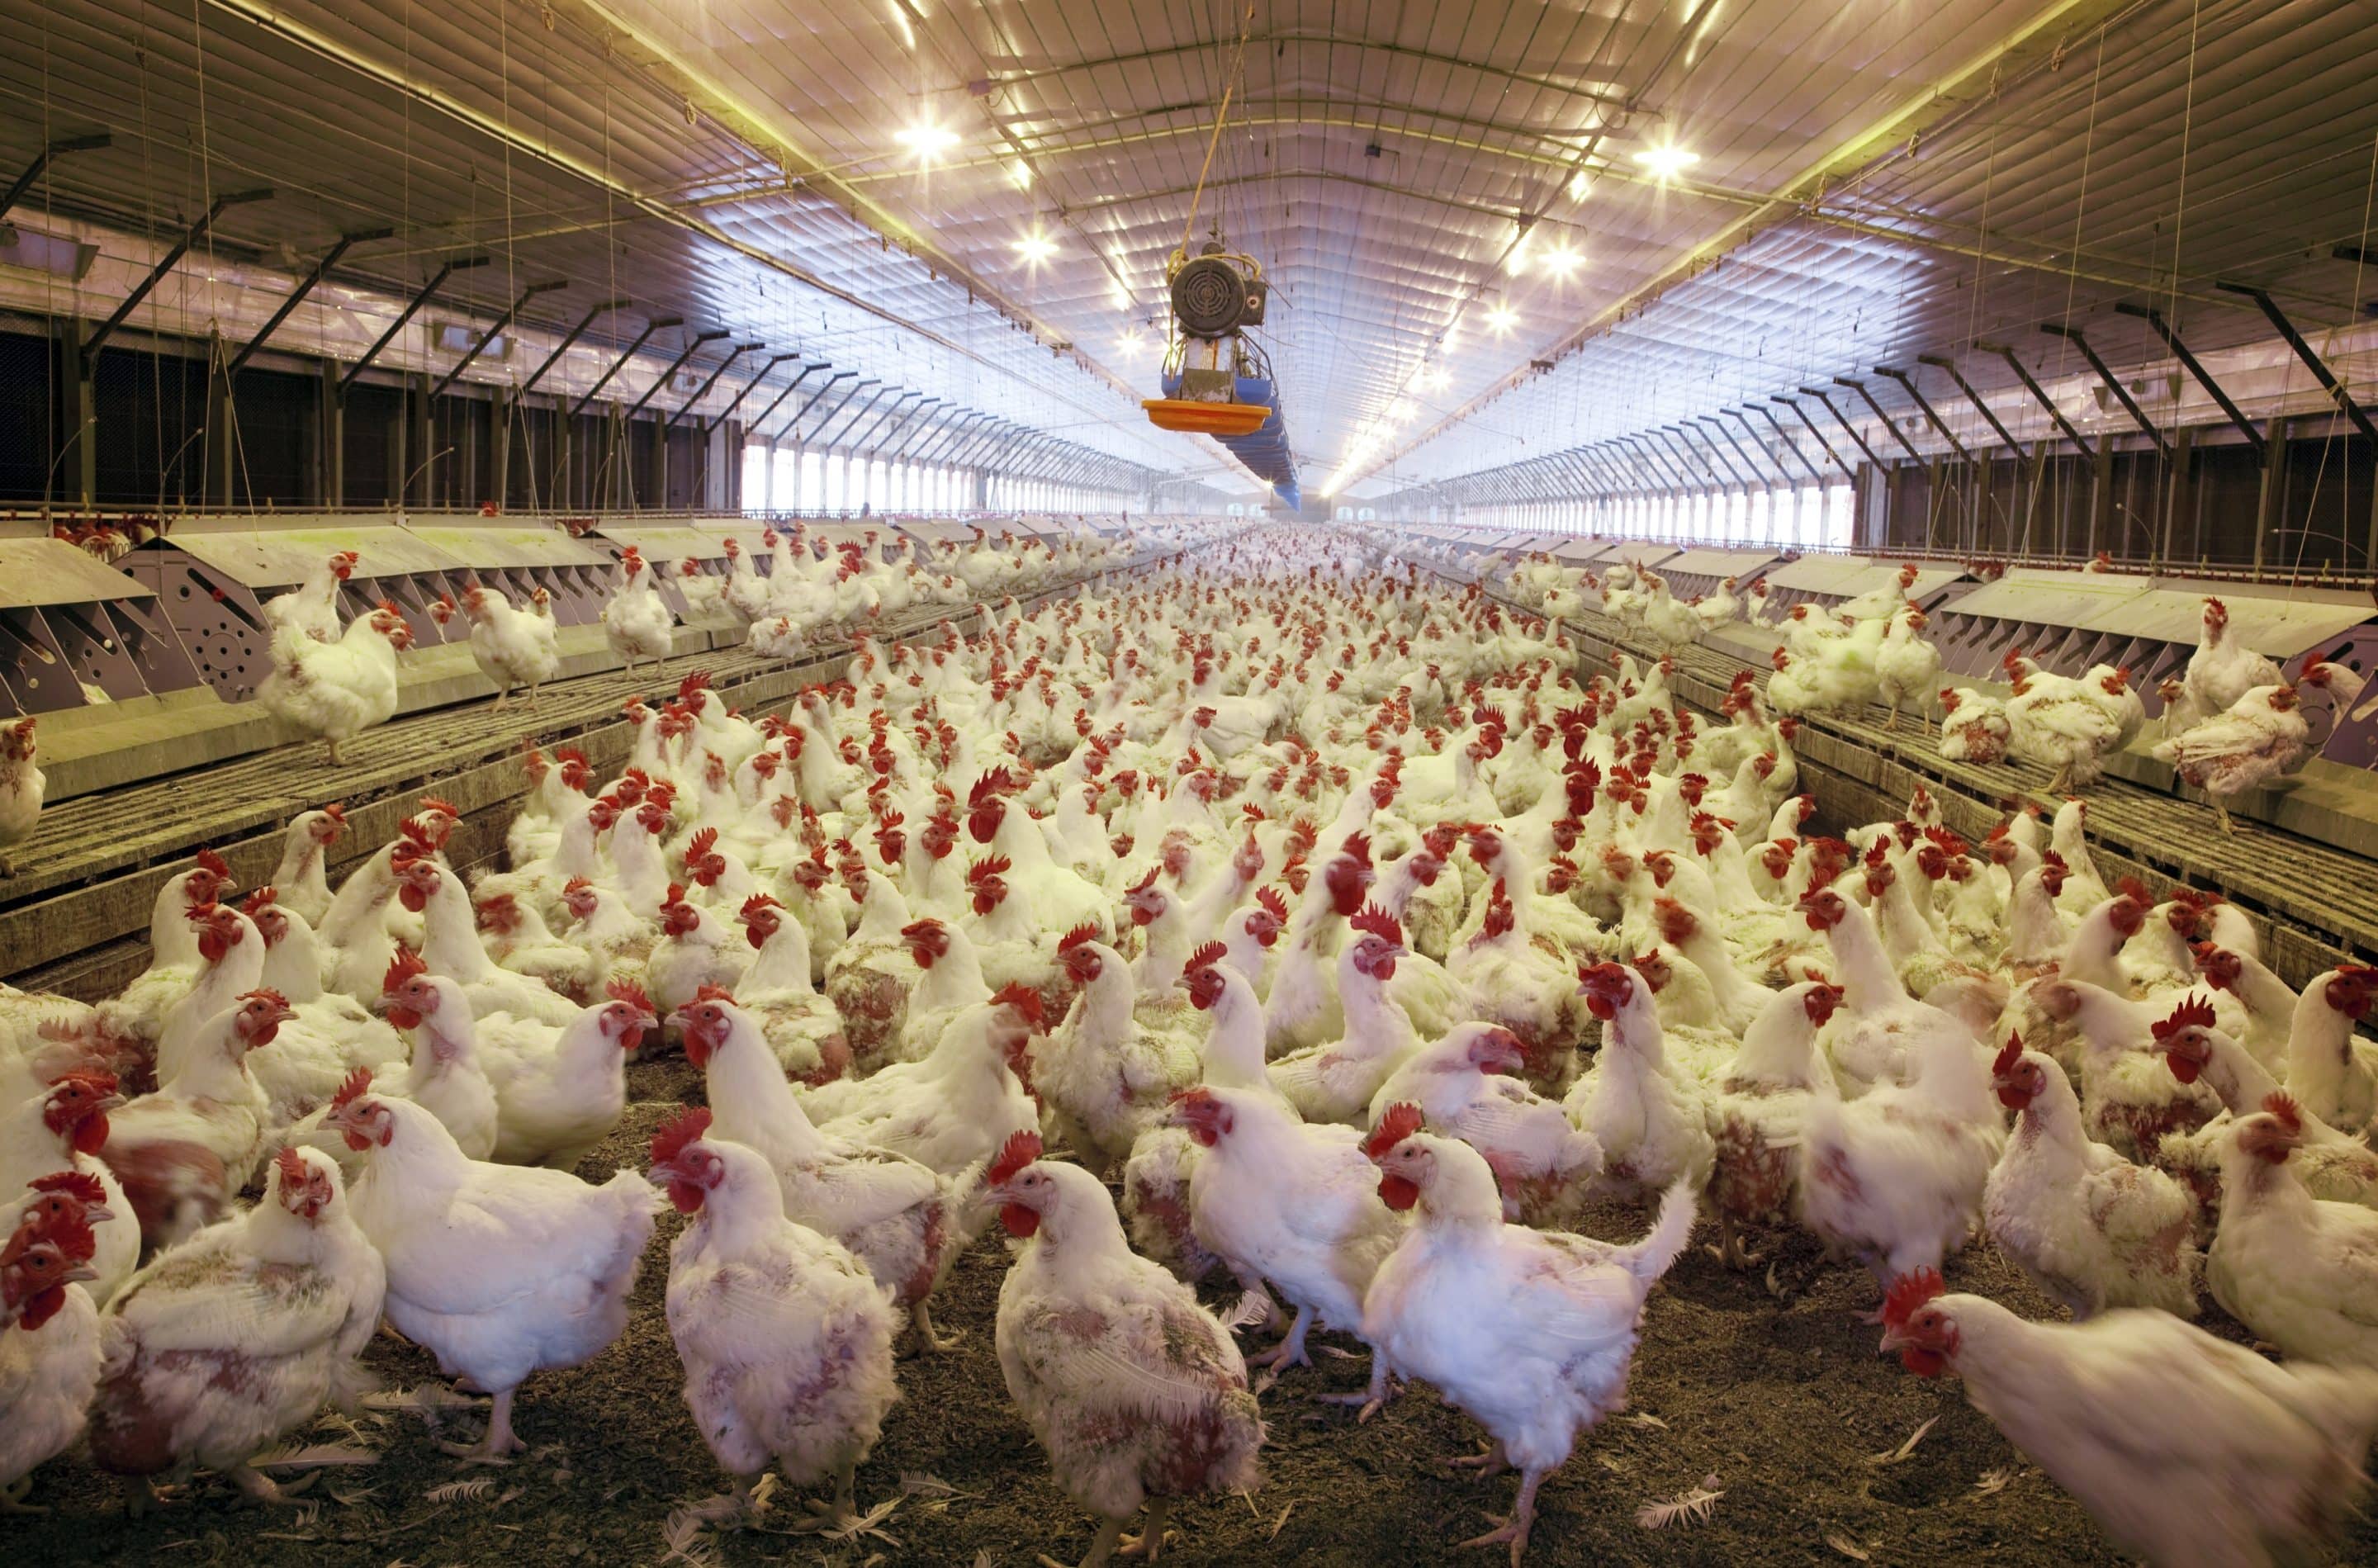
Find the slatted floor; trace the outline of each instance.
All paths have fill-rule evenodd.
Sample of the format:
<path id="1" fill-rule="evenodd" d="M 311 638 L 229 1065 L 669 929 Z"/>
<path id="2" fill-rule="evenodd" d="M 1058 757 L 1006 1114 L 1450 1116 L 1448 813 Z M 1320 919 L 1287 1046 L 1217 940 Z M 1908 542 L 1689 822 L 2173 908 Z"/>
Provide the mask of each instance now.
<path id="1" fill-rule="evenodd" d="M 582 745 L 599 771 L 615 767 L 627 751 L 628 727 L 619 715 L 631 697 L 672 698 L 684 675 L 706 669 L 726 703 L 752 714 L 782 706 L 802 688 L 838 676 L 850 655 L 847 644 L 797 665 L 742 652 L 715 650 L 672 658 L 657 667 L 605 672 L 549 685 L 534 711 L 516 703 L 498 712 L 484 699 L 409 715 L 366 732 L 343 745 L 344 763 L 332 767 L 319 741 L 291 745 L 150 782 L 69 800 L 43 811 L 35 835 L 18 848 L 18 876 L 0 883 L 0 973 L 24 985 L 51 980 L 44 968 L 145 932 L 158 886 L 203 845 L 226 854 L 239 887 L 250 887 L 272 872 L 286 823 L 298 813 L 335 799 L 345 803 L 351 830 L 335 856 L 342 863 L 371 853 L 425 793 L 446 796 L 465 812 L 496 818 L 495 842 L 525 783 L 515 760 L 525 746 Z M 930 631 L 951 616 L 938 609 L 883 628 L 877 636 L 887 643 Z M 1027 604 L 1078 587 L 1069 584 L 1032 596 Z"/>
<path id="2" fill-rule="evenodd" d="M 2214 889 L 2260 919 L 2265 929 L 2265 957 L 2288 983 L 2297 986 L 2350 956 L 2378 954 L 2378 864 L 2347 851 L 2257 823 L 2234 838 L 2222 833 L 2209 808 L 2108 776 L 2087 791 L 2089 838 L 2108 878 L 2138 872 L 2154 891 L 2175 881 Z M 1909 714 L 1895 736 L 1887 727 L 1888 711 L 1877 705 L 1859 719 L 1829 715 L 1804 719 L 1796 754 L 1803 766 L 1860 785 L 1900 811 L 1918 781 L 1931 784 L 1957 832 L 1978 836 L 2003 817 L 2011 802 L 2033 801 L 2051 813 L 2062 801 L 2046 793 L 2051 771 L 2015 760 L 1986 767 L 1946 760 Z M 1763 692 L 1770 669 L 1702 644 L 1677 655 L 1671 689 L 1711 715 L 1739 673 L 1748 667 Z M 1622 640 L 1619 622 L 1587 610 L 1566 624 L 1595 659 L 1620 646 L 1644 662 L 1659 656 L 1646 642 Z"/>

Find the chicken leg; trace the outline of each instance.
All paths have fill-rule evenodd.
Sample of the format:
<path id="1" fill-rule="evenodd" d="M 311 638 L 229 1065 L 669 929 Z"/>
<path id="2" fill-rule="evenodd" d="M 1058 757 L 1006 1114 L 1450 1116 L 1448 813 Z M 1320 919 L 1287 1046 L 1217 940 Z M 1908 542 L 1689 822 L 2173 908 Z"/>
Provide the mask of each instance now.
<path id="1" fill-rule="evenodd" d="M 2217 796 L 2208 795 L 2208 799 L 2216 812 L 2221 828 L 2225 834 L 2232 837 L 2239 836 L 2239 831 L 2226 808 L 2226 804 Z"/>
<path id="2" fill-rule="evenodd" d="M 1122 1538 L 1124 1520 L 1110 1519 L 1102 1522 L 1088 1551 L 1081 1561 L 1077 1568 L 1100 1568 L 1111 1559 Z M 1041 1568 L 1073 1568 L 1046 1553 L 1039 1553 L 1035 1559 Z"/>
<path id="3" fill-rule="evenodd" d="M 927 1300 L 919 1300 L 912 1307 L 911 1319 L 917 1340 L 917 1349 L 923 1353 L 944 1354 L 956 1350 L 964 1341 L 964 1332 L 955 1332 L 945 1337 L 936 1336 Z"/>
<path id="4" fill-rule="evenodd" d="M 0 1514 L 19 1514 L 35 1515 L 45 1514 L 51 1511 L 46 1505 L 33 1504 L 24 1501 L 30 1491 L 32 1481 L 30 1471 L 0 1490 Z"/>
<path id="5" fill-rule="evenodd" d="M 527 1445 L 511 1430 L 510 1413 L 515 1389 L 508 1388 L 494 1392 L 486 1433 L 480 1446 L 461 1454 L 470 1463 L 501 1465 L 509 1463 L 508 1454 L 525 1451 Z"/>
<path id="6" fill-rule="evenodd" d="M 1304 1343 L 1314 1315 L 1311 1308 L 1300 1306 L 1287 1335 L 1269 1350 L 1247 1360 L 1247 1366 L 1266 1368 L 1266 1375 L 1251 1391 L 1259 1394 L 1276 1382 L 1279 1372 L 1289 1367 L 1313 1365 Z"/>
<path id="7" fill-rule="evenodd" d="M 1512 1568 L 1519 1567 L 1533 1520 L 1535 1494 L 1546 1472 L 1531 1468 L 1525 1471 L 1513 1512 L 1507 1519 L 1487 1515 L 1498 1524 L 1498 1529 L 1460 1543 L 1464 1549 L 1507 1543 Z"/>

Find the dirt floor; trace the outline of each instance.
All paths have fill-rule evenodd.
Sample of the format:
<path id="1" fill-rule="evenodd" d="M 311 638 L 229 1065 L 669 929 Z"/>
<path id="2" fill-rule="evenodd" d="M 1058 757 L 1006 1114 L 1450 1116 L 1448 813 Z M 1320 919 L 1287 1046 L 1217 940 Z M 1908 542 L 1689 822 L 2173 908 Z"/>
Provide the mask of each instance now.
<path id="1" fill-rule="evenodd" d="M 937 1315 L 967 1335 L 958 1352 L 901 1363 L 902 1398 L 859 1483 L 861 1502 L 879 1510 L 870 1528 L 837 1540 L 784 1530 L 799 1509 L 773 1513 L 767 1529 L 710 1530 L 681 1512 L 724 1487 L 679 1399 L 680 1371 L 662 1313 L 666 1258 L 655 1242 L 624 1339 L 585 1368 L 531 1380 L 515 1416 L 533 1454 L 506 1468 L 468 1467 L 437 1445 L 479 1435 L 477 1413 L 402 1406 L 366 1411 L 352 1433 L 327 1424 L 304 1441 L 376 1448 L 376 1463 L 326 1467 L 298 1506 L 260 1510 L 210 1476 L 140 1517 L 127 1517 L 118 1483 L 73 1457 L 37 1471 L 33 1498 L 49 1514 L 0 1519 L 0 1552 L 10 1564 L 99 1562 L 342 1565 L 761 1563 L 1019 1565 L 1045 1550 L 1072 1562 L 1087 1548 L 1092 1526 L 1051 1485 L 1045 1459 L 1006 1400 L 991 1338 L 1004 1256 L 995 1226 L 950 1278 Z M 1988 1563 L 2000 1568 L 2120 1562 L 2073 1502 L 2016 1454 L 1951 1382 L 1919 1380 L 1876 1355 L 1875 1288 L 1858 1270 L 1824 1266 L 1803 1239 L 1766 1237 L 1775 1266 L 1733 1275 L 1697 1249 L 1653 1295 L 1633 1378 L 1634 1408 L 1592 1431 L 1543 1491 L 1530 1563 Z M 1290 1376 L 1264 1399 L 1270 1433 L 1262 1490 L 1179 1509 L 1168 1558 L 1184 1564 L 1482 1563 L 1492 1560 L 1455 1549 L 1510 1505 L 1514 1478 L 1460 1479 L 1439 1461 L 1476 1449 L 1476 1427 L 1416 1383 L 1365 1426 L 1310 1394 L 1363 1386 L 1359 1346 L 1315 1338 L 1341 1351 Z M 701 1098 L 700 1076 L 676 1059 L 632 1068 L 629 1115 L 581 1173 L 598 1179 L 624 1162 L 643 1163 L 646 1138 L 678 1103 Z M 1983 1248 L 1952 1264 L 1949 1281 L 2045 1317 L 2045 1304 L 2003 1262 Z M 379 1340 L 370 1357 L 389 1390 L 446 1394 L 427 1354 Z M 1645 1528 L 1638 1510 L 1704 1487 L 1720 1493 L 1702 1519 Z M 2363 1521 L 2344 1560 L 2378 1562 L 2378 1524 Z M 1589 1215 L 1590 1232 L 1624 1237 L 1641 1222 L 1618 1210 Z M 2244 1337 L 2208 1303 L 2211 1327 Z"/>

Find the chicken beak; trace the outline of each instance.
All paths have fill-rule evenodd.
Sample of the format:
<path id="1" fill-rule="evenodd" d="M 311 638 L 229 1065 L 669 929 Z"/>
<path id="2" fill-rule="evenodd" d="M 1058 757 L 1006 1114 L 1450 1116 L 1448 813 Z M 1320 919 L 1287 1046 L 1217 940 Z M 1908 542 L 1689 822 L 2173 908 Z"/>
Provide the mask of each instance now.
<path id="1" fill-rule="evenodd" d="M 1878 1349 L 1878 1355 L 1887 1355 L 1904 1348 L 1911 1343 L 1896 1327 L 1887 1325 Z"/>
<path id="2" fill-rule="evenodd" d="M 62 1276 L 62 1283 L 88 1282 L 98 1278 L 97 1271 L 87 1263 L 75 1263 L 68 1267 Z"/>
<path id="3" fill-rule="evenodd" d="M 90 1114 L 103 1113 L 124 1106 L 126 1102 L 126 1097 L 119 1094 L 107 1094 L 95 1100 L 89 1108 Z"/>

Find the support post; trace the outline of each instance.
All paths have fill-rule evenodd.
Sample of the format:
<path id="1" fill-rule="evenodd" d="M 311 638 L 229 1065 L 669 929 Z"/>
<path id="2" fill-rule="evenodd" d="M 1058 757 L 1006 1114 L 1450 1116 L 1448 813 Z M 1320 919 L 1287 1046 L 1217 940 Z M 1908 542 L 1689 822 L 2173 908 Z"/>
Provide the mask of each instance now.
<path id="1" fill-rule="evenodd" d="M 799 423 L 819 401 L 829 393 L 835 385 L 857 375 L 856 371 L 843 371 L 829 378 L 778 431 L 773 441 L 781 441 L 788 435 L 793 436 L 798 445 L 806 447 L 813 443 L 800 439 L 798 434 Z M 822 362 L 815 368 L 830 368 L 830 362 Z"/>
<path id="2" fill-rule="evenodd" d="M 827 433 L 833 419 L 841 416 L 843 408 L 855 399 L 859 388 L 854 388 L 850 397 L 822 419 L 813 437 L 819 444 L 830 449 L 843 449 L 844 444 L 838 437 L 830 437 Z M 858 408 L 840 429 L 839 435 L 845 436 L 893 389 L 880 383 L 871 383 L 877 385 L 875 395 Z M 870 385 L 871 381 L 861 381 L 860 388 Z M 846 461 L 849 453 L 845 450 Z"/>
<path id="3" fill-rule="evenodd" d="M 2285 417 L 2271 418 L 2266 428 L 2266 458 L 2258 498 L 2253 545 L 2253 567 L 2258 575 L 2264 568 L 2266 560 L 2266 543 L 2283 521 L 2287 478 L 2287 459 L 2290 425 Z"/>
<path id="4" fill-rule="evenodd" d="M 2071 423 L 2022 362 L 2012 346 L 1981 341 L 1975 345 L 1985 352 L 1999 353 L 2066 437 L 2085 459 L 2093 456 L 2091 445 Z"/>
<path id="5" fill-rule="evenodd" d="M 854 438 L 846 432 L 846 444 L 856 449 L 872 451 L 868 444 L 890 419 L 897 415 L 901 406 L 913 398 L 922 397 L 921 392 L 903 392 L 883 413 L 876 415 Z"/>

